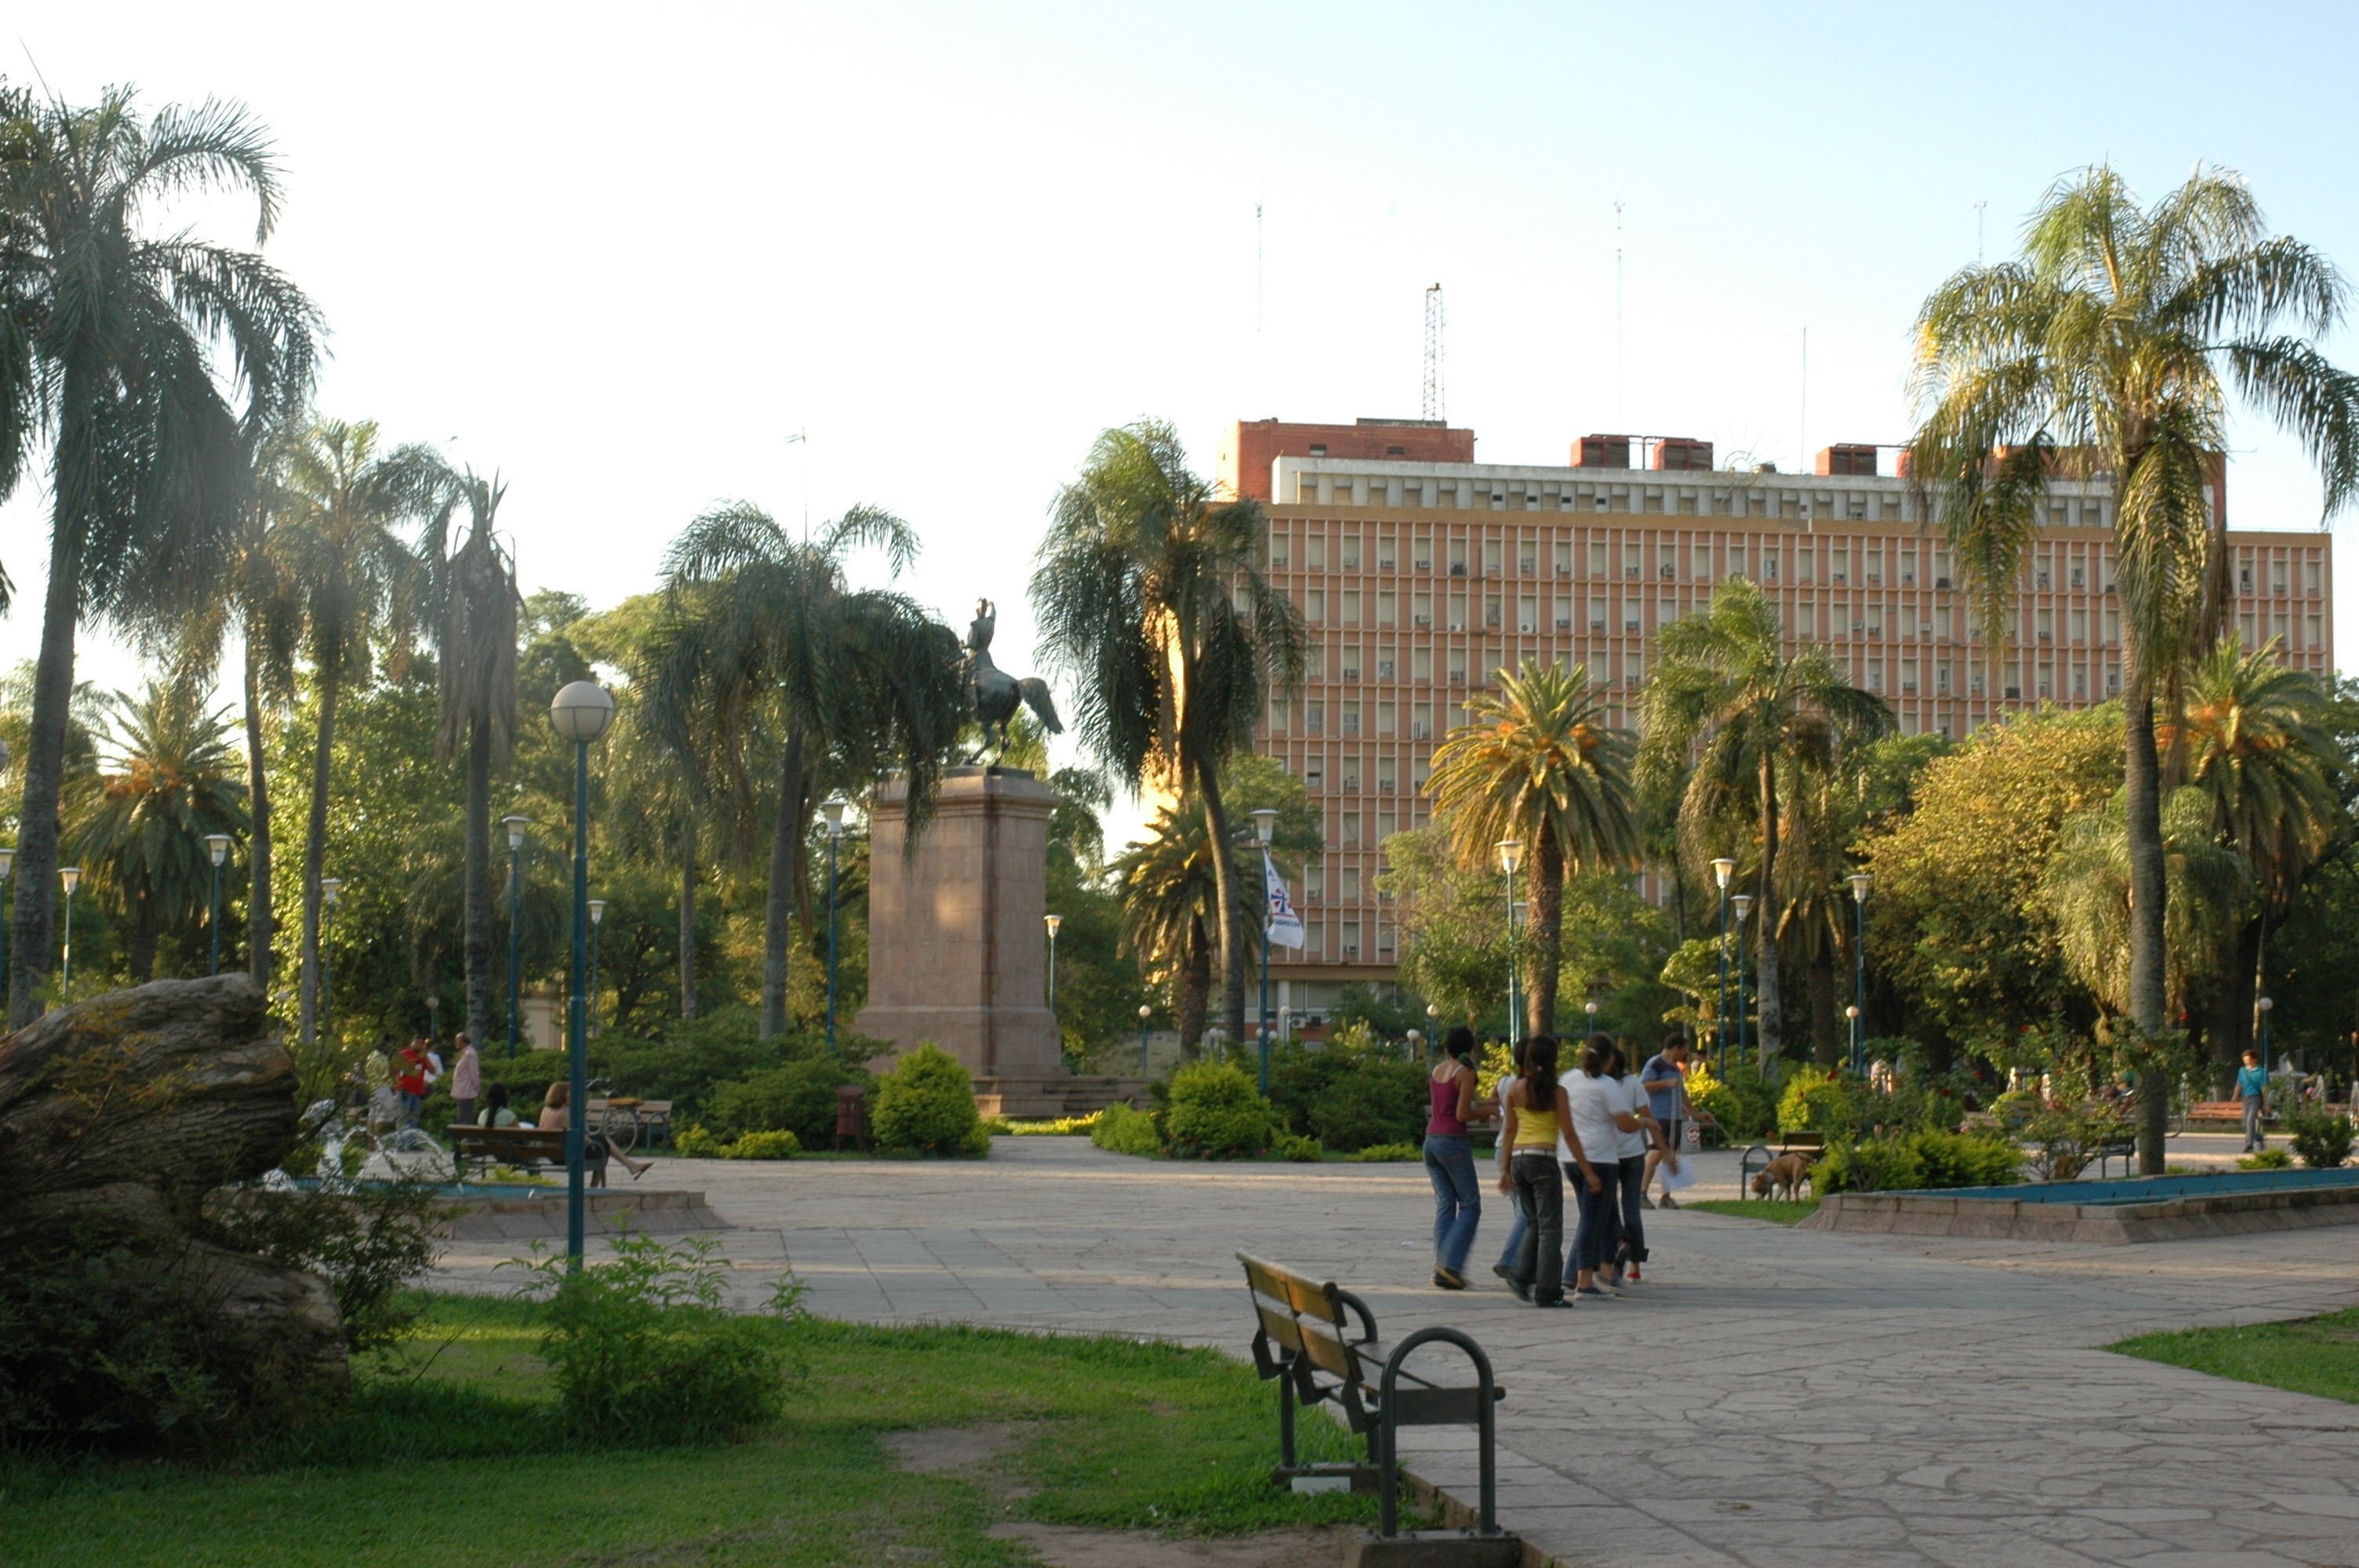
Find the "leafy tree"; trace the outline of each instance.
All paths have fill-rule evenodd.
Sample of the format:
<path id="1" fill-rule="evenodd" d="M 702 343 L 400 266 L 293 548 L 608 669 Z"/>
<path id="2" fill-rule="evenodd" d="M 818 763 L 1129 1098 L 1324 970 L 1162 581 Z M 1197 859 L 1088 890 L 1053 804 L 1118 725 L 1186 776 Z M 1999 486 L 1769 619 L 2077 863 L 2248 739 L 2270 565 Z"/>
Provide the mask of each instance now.
<path id="1" fill-rule="evenodd" d="M 2062 823 L 2053 855 L 2041 876 L 2041 893 L 2056 923 L 2060 950 L 2068 969 L 2110 1012 L 2127 1013 L 2130 999 L 2131 887 L 2125 795 L 2118 793 L 2099 808 L 2079 814 Z M 2251 890 L 2251 872 L 2239 855 L 2214 841 L 2211 805 L 2201 790 L 2183 788 L 2170 795 L 2163 813 L 2166 883 L 2169 890 L 2167 1000 L 2175 1018 L 2183 1008 L 2191 983 L 2207 977 L 2217 963 L 2223 937 L 2241 926 Z"/>
<path id="2" fill-rule="evenodd" d="M 2051 914 L 2038 886 L 2065 819 L 2105 802 L 2120 785 L 2120 707 L 2110 704 L 2081 714 L 2047 709 L 1984 726 L 1951 753 L 1930 762 L 1914 786 L 1915 810 L 1873 827 L 1856 849 L 1875 881 L 1867 910 L 1870 971 L 1908 999 L 1907 1033 L 1927 1040 L 1943 1065 L 1968 1042 L 2045 1022 L 2065 1006 L 2067 983 Z"/>
<path id="3" fill-rule="evenodd" d="M 1638 757 L 1641 773 L 1660 780 L 1695 754 L 1680 818 L 1690 859 L 1704 860 L 1714 824 L 1749 817 L 1758 829 L 1756 891 L 1761 1060 L 1766 1063 L 1782 1052 L 1782 999 L 1777 935 L 1783 923 L 1784 891 L 1777 881 L 1782 777 L 1788 784 L 1831 775 L 1849 751 L 1877 741 L 1892 727 L 1892 715 L 1881 698 L 1853 687 L 1825 648 L 1809 645 L 1788 656 L 1776 603 L 1748 579 L 1734 578 L 1717 588 L 1704 614 L 1680 620 L 1661 630 L 1657 663 L 1640 697 L 1643 738 Z"/>
<path id="4" fill-rule="evenodd" d="M 303 432 L 288 457 L 272 541 L 299 629 L 299 645 L 317 691 L 308 827 L 301 888 L 302 923 L 298 1034 L 306 1044 L 315 1039 L 320 969 L 320 935 L 337 704 L 347 687 L 365 684 L 383 638 L 399 667 L 406 656 L 406 639 L 415 626 L 424 584 L 419 561 L 394 530 L 429 503 L 436 459 L 425 449 L 408 446 L 380 456 L 375 422 L 316 421 Z"/>
<path id="5" fill-rule="evenodd" d="M 2167 1028 L 2164 780 L 2154 720 L 2158 697 L 2168 719 L 2179 708 L 2180 670 L 2223 629 L 2230 590 L 2223 520 L 2204 493 L 2219 470 L 2231 387 L 2257 413 L 2294 431 L 2321 470 L 2329 514 L 2359 498 L 2359 379 L 2326 362 L 2314 343 L 2341 322 L 2346 285 L 2330 262 L 2293 238 L 2271 235 L 2245 181 L 2227 169 L 2201 168 L 2151 207 L 2141 207 L 2121 175 L 2103 164 L 2057 183 L 2030 218 L 2020 259 L 1961 270 L 1930 296 L 1919 313 L 1916 385 L 1923 419 L 1910 447 L 1911 470 L 1938 495 L 1938 518 L 1982 607 L 1995 658 L 2050 472 L 2110 475 L 2125 662 L 2125 818 L 2131 877 L 2129 1011 L 2143 1037 Z M 2156 1082 L 2144 1097 L 2139 1162 L 2147 1174 L 2162 1172 L 2167 1087 Z"/>
<path id="6" fill-rule="evenodd" d="M 77 630 L 85 614 L 133 629 L 178 619 L 236 521 L 248 485 L 241 417 L 223 388 L 223 373 L 244 391 L 249 422 L 299 406 L 311 384 L 316 322 L 310 303 L 256 254 L 207 243 L 184 231 L 153 235 L 143 222 L 183 196 L 245 191 L 255 200 L 257 246 L 275 226 L 280 198 L 277 167 L 265 132 L 240 109 L 216 102 L 141 116 L 128 90 L 109 90 L 93 108 L 79 109 L 0 83 L 0 499 L 13 492 L 41 441 L 49 449 L 50 537 L 41 642 L 28 724 L 16 866 L 19 885 L 41 891 L 14 901 L 7 1020 L 19 1026 L 42 1011 L 55 944 L 56 879 Z"/>
<path id="7" fill-rule="evenodd" d="M 745 763 L 756 719 L 768 719 L 781 736 L 764 941 L 761 1028 L 766 1038 L 786 1028 L 790 927 L 801 868 L 799 860 L 816 803 L 820 765 L 831 759 L 843 777 L 873 777 L 893 766 L 908 778 L 906 814 L 912 846 L 929 816 L 944 762 L 965 708 L 954 636 L 911 600 L 888 590 L 852 589 L 844 560 L 856 546 L 881 546 L 897 574 L 914 562 L 919 540 L 907 523 L 878 509 L 859 506 L 821 528 L 816 540 L 797 540 L 757 507 L 736 502 L 700 515 L 673 543 L 663 569 L 671 611 L 647 697 L 675 752 L 692 766 L 699 761 L 698 730 L 709 727 L 721 742 L 726 772 L 721 782 L 741 826 L 752 814 L 753 792 Z"/>
<path id="8" fill-rule="evenodd" d="M 1231 755 L 1247 748 L 1270 699 L 1299 688 L 1307 660 L 1299 611 L 1264 576 L 1267 526 L 1257 502 L 1218 500 L 1209 483 L 1190 470 L 1178 435 L 1168 423 L 1147 421 L 1101 434 L 1080 476 L 1056 498 L 1030 589 L 1046 661 L 1078 687 L 1077 730 L 1085 749 L 1133 789 L 1150 787 L 1174 797 L 1196 795 L 1214 841 L 1231 842 L 1233 817 L 1222 791 L 1222 773 Z M 1247 891 L 1228 857 L 1214 856 L 1218 944 L 1223 957 L 1225 1028 L 1233 1040 L 1245 1036 Z"/>
<path id="9" fill-rule="evenodd" d="M 158 941 L 168 929 L 185 932 L 200 928 L 208 913 L 213 870 L 205 837 L 213 833 L 238 835 L 247 823 L 226 712 L 207 712 L 199 695 L 185 687 L 150 683 L 136 699 L 119 692 L 105 700 L 112 720 L 113 767 L 92 777 L 69 838 L 69 849 L 115 909 L 129 933 L 129 980 L 136 986 L 153 979 Z"/>
<path id="10" fill-rule="evenodd" d="M 1469 698 L 1470 723 L 1452 730 L 1434 754 L 1428 789 L 1440 821 L 1447 821 L 1461 863 L 1471 868 L 1493 864 L 1495 845 L 1512 839 L 1523 845 L 1529 914 L 1525 960 L 1527 1032 L 1553 1034 L 1562 948 L 1563 893 L 1566 876 L 1635 868 L 1641 846 L 1636 805 L 1630 779 L 1631 740 L 1605 722 L 1605 705 L 1589 681 L 1586 665 L 1567 668 L 1527 661 L 1519 674 L 1498 671 L 1498 690 Z"/>
<path id="11" fill-rule="evenodd" d="M 1383 842 L 1384 869 L 1376 875 L 1376 888 L 1394 903 L 1399 927 L 1398 981 L 1440 1009 L 1440 1021 L 1504 1031 L 1507 945 L 1505 901 L 1495 871 L 1468 870 L 1460 859 L 1447 826 L 1436 823 L 1389 836 Z"/>

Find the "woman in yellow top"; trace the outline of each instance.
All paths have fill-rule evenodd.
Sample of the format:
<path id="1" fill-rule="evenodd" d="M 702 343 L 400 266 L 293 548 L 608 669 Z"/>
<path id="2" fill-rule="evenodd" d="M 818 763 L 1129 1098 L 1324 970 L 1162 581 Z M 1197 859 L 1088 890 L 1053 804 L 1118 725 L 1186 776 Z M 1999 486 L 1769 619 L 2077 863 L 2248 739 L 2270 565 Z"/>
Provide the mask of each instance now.
<path id="1" fill-rule="evenodd" d="M 1527 1043 L 1522 1071 L 1503 1097 L 1502 1146 L 1509 1152 L 1497 1184 L 1502 1194 L 1512 1194 L 1527 1227 L 1521 1249 L 1507 1276 L 1511 1290 L 1541 1309 L 1571 1307 L 1562 1287 L 1563 1241 L 1563 1188 L 1557 1158 L 1561 1137 L 1590 1191 L 1600 1191 L 1602 1183 L 1574 1131 L 1566 1093 L 1557 1078 L 1559 1043 L 1549 1035 L 1536 1035 Z"/>

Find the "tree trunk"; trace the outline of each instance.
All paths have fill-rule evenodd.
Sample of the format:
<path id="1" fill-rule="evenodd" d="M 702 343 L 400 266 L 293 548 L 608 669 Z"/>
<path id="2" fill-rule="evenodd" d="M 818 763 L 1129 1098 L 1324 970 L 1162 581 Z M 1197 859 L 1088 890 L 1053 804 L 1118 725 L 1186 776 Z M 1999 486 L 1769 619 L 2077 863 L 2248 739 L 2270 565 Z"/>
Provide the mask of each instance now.
<path id="1" fill-rule="evenodd" d="M 2261 955 L 2260 920 L 2247 921 L 2225 944 L 2221 970 L 2214 982 L 2210 1022 L 2209 1074 L 2212 1085 L 2224 1093 L 2233 1087 L 2233 1079 L 2245 1048 L 2255 1042 L 2252 1028 L 2256 997 L 2256 969 Z"/>
<path id="2" fill-rule="evenodd" d="M 7 1016 L 12 1027 L 21 1027 L 41 1014 L 48 1005 L 49 968 L 55 946 L 61 795 L 67 735 L 70 722 L 81 584 L 82 527 L 61 516 L 55 523 L 41 642 L 36 671 L 14 876 L 17 887 L 8 955 L 12 969 Z"/>
<path id="3" fill-rule="evenodd" d="M 692 1021 L 697 1015 L 696 910 L 698 863 L 694 829 L 691 824 L 682 857 L 678 932 L 679 959 L 679 1016 L 684 1021 Z"/>
<path id="4" fill-rule="evenodd" d="M 488 715 L 470 719 L 467 746 L 464 839 L 462 963 L 464 971 L 466 1029 L 480 1051 L 491 1035 L 495 992 L 490 784 L 493 734 Z"/>
<path id="5" fill-rule="evenodd" d="M 1821 1066 L 1832 1069 L 1843 1060 L 1844 1044 L 1843 1014 L 1832 954 L 1822 954 L 1819 960 L 1810 965 L 1807 980 L 1811 1010 L 1814 1059 Z"/>
<path id="6" fill-rule="evenodd" d="M 265 747 L 263 707 L 253 611 L 246 611 L 243 680 L 251 823 L 249 843 L 248 973 L 267 998 L 272 968 L 272 946 L 275 935 L 271 893 L 272 834 Z"/>
<path id="7" fill-rule="evenodd" d="M 1561 918 L 1565 868 L 1561 848 L 1552 834 L 1544 831 L 1531 848 L 1527 881 L 1529 947 L 1525 956 L 1527 1033 L 1554 1035 L 1561 961 Z"/>
<path id="8" fill-rule="evenodd" d="M 1212 946 L 1201 915 L 1190 916 L 1184 964 L 1178 987 L 1176 1019 L 1183 1057 L 1191 1061 L 1200 1056 L 1210 997 Z"/>
<path id="9" fill-rule="evenodd" d="M 1233 857 L 1230 825 L 1214 770 L 1200 764 L 1196 770 L 1204 802 L 1218 899 L 1223 989 L 1224 1038 L 1234 1043 L 1246 1039 L 1245 963 L 1247 945 L 1245 904 Z"/>
<path id="10" fill-rule="evenodd" d="M 804 739 L 799 731 L 791 734 L 785 749 L 780 794 L 770 859 L 765 924 L 765 962 L 759 1033 L 765 1040 L 784 1033 L 787 1025 L 787 997 L 797 847 L 802 836 L 801 801 L 804 790 Z"/>
<path id="11" fill-rule="evenodd" d="M 1782 1002 L 1778 947 L 1776 936 L 1782 913 L 1776 901 L 1775 873 L 1779 844 L 1779 823 L 1774 762 L 1765 753 L 1760 769 L 1761 810 L 1763 843 L 1757 905 L 1753 914 L 1758 949 L 1756 1001 L 1758 1010 L 1759 1061 L 1764 1069 L 1782 1054 Z"/>
<path id="12" fill-rule="evenodd" d="M 150 894 L 142 892 L 132 900 L 130 938 L 127 954 L 129 980 L 133 987 L 146 985 L 153 979 L 159 938 L 154 899 Z"/>
<path id="13" fill-rule="evenodd" d="M 302 925 L 299 1000 L 299 1041 L 308 1045 L 318 1040 L 321 975 L 321 881 L 324 874 L 333 733 L 339 683 L 332 676 L 321 678 L 302 886 Z"/>
<path id="14" fill-rule="evenodd" d="M 2167 893 L 2159 806 L 2159 763 L 2153 730 L 2153 693 L 2150 675 L 2136 668 L 2127 702 L 2125 799 L 2131 884 L 2129 920 L 2131 1017 L 2140 1033 L 2158 1036 L 2168 1027 L 2164 924 Z M 2142 1076 L 2139 1162 L 2142 1174 L 2163 1174 L 2171 1086 L 2149 1070 Z"/>

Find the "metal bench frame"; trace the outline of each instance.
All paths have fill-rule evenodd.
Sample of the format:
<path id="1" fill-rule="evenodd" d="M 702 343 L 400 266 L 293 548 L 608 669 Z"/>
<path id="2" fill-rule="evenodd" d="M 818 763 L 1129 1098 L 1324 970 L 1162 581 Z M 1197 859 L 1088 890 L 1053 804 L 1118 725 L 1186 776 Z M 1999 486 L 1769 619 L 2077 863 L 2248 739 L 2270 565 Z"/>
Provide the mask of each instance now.
<path id="1" fill-rule="evenodd" d="M 1310 1475 L 1351 1475 L 1356 1480 L 1362 1466 L 1303 1465 L 1297 1455 L 1296 1407 L 1334 1400 L 1353 1433 L 1364 1438 L 1380 1494 L 1380 1532 L 1387 1538 L 1398 1534 L 1397 1431 L 1403 1425 L 1473 1424 L 1477 1428 L 1480 1474 L 1479 1534 L 1496 1537 L 1495 1405 L 1504 1396 L 1486 1355 L 1471 1336 L 1453 1327 L 1420 1327 L 1393 1346 L 1378 1341 L 1374 1315 L 1363 1299 L 1332 1282 L 1319 1282 L 1266 1260 L 1239 1252 L 1258 1323 L 1253 1345 L 1256 1368 L 1263 1379 L 1278 1381 L 1282 1478 Z M 1411 1353 L 1436 1343 L 1453 1346 L 1466 1353 L 1477 1378 L 1473 1384 L 1440 1386 L 1406 1368 Z"/>
<path id="2" fill-rule="evenodd" d="M 1753 1159 L 1756 1154 L 1761 1155 L 1764 1168 L 1774 1159 L 1787 1153 L 1824 1153 L 1824 1133 L 1814 1130 L 1804 1130 L 1782 1134 L 1777 1150 L 1773 1152 L 1767 1144 L 1756 1142 L 1746 1149 L 1741 1157 L 1737 1192 L 1740 1201 L 1749 1198 Z"/>

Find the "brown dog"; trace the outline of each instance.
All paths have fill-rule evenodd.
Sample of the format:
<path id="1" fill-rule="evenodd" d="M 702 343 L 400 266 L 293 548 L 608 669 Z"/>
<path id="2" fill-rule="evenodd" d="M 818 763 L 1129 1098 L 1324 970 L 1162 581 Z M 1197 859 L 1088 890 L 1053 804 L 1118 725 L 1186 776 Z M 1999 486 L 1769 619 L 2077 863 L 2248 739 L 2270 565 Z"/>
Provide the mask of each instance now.
<path id="1" fill-rule="evenodd" d="M 1784 1202 L 1799 1200 L 1802 1184 L 1809 1180 L 1810 1162 L 1800 1153 L 1787 1153 L 1777 1157 L 1754 1176 L 1752 1183 L 1752 1195 L 1757 1198 L 1776 1196 Z"/>

